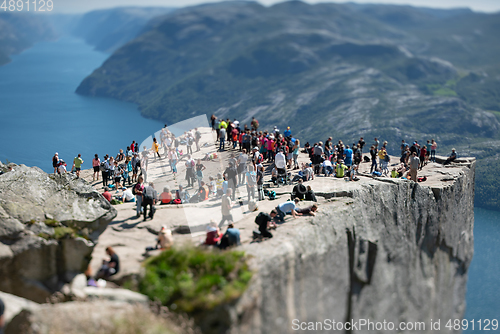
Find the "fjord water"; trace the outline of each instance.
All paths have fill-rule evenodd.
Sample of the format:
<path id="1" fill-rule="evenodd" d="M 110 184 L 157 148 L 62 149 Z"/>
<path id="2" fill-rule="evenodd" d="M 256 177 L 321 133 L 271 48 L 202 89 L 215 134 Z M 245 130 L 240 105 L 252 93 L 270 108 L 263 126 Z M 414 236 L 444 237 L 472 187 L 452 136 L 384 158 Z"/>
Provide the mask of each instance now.
<path id="1" fill-rule="evenodd" d="M 162 123 L 141 117 L 135 105 L 108 99 L 84 97 L 74 93 L 81 81 L 104 62 L 109 55 L 95 51 L 81 40 L 70 37 L 65 37 L 53 42 L 43 42 L 12 58 L 12 62 L 0 68 L 0 158 L 1 162 L 9 161 L 30 166 L 37 166 L 48 172 L 53 171 L 51 159 L 55 152 L 71 166 L 73 158 L 80 152 L 85 162 L 82 168 L 91 168 L 91 160 L 96 152 L 101 158 L 105 154 L 116 155 L 119 149 L 131 144 L 132 140 L 139 142 L 161 129 Z"/>
<path id="2" fill-rule="evenodd" d="M 476 332 L 477 330 L 477 320 L 482 319 L 496 319 L 500 321 L 500 249 L 499 245 L 500 239 L 500 212 L 478 208 L 475 208 L 474 245 L 474 256 L 471 264 L 469 270 L 466 301 L 467 301 L 467 308 L 465 318 L 469 320 L 476 320 Z M 473 332 L 470 328 L 463 332 Z"/>

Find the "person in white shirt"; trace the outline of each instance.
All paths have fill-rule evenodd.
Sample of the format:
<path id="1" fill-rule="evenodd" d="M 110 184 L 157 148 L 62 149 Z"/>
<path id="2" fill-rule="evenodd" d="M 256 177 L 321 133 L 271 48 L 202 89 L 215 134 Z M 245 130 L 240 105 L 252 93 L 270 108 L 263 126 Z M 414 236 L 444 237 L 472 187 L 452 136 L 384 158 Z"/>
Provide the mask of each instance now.
<path id="1" fill-rule="evenodd" d="M 326 159 L 325 159 L 322 164 L 322 171 L 325 175 L 327 177 L 333 174 L 333 166 L 330 160 Z"/>
<path id="2" fill-rule="evenodd" d="M 131 189 L 128 189 L 125 187 L 122 188 L 123 192 L 122 197 L 122 202 L 135 202 L 135 197 L 133 194 Z"/>
<path id="3" fill-rule="evenodd" d="M 66 167 L 66 163 L 62 160 L 60 162 L 60 167 L 59 165 L 58 170 L 59 174 L 63 174 L 67 173 Z"/>
<path id="4" fill-rule="evenodd" d="M 286 158 L 282 151 L 281 150 L 276 154 L 275 159 L 275 165 L 278 170 L 279 173 L 285 173 L 286 171 Z"/>

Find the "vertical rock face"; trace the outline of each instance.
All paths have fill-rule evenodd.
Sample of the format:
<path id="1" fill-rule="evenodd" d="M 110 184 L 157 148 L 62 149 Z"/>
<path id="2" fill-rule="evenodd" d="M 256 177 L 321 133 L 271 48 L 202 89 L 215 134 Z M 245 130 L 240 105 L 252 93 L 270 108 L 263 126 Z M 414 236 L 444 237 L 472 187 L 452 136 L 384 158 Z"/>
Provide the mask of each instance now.
<path id="1" fill-rule="evenodd" d="M 70 175 L 48 175 L 37 167 L 16 166 L 13 171 L 0 175 L 0 278 L 0 290 L 38 302 L 44 302 L 51 294 L 59 289 L 76 275 L 84 271 L 89 263 L 94 243 L 110 222 L 116 215 L 116 210 L 98 193 L 87 183 Z"/>
<path id="2" fill-rule="evenodd" d="M 473 208 L 475 161 L 470 161 L 434 175 L 425 185 L 401 180 L 377 179 L 350 186 L 348 190 L 336 189 L 329 195 L 344 194 L 321 206 L 319 215 L 305 222 L 284 227 L 274 238 L 266 242 L 246 246 L 247 252 L 253 256 L 253 264 L 257 270 L 254 281 L 245 294 L 229 312 L 233 320 L 232 333 L 295 333 L 299 322 L 322 322 L 326 319 L 344 322 L 358 321 L 357 328 L 343 331 L 353 333 L 388 332 L 359 326 L 361 318 L 375 322 L 393 322 L 397 328 L 401 322 L 423 322 L 426 328 L 420 328 L 419 333 L 431 333 L 430 321 L 441 319 L 441 329 L 448 319 L 461 319 L 464 313 L 467 272 L 473 253 Z M 328 328 L 315 327 L 320 333 Z"/>

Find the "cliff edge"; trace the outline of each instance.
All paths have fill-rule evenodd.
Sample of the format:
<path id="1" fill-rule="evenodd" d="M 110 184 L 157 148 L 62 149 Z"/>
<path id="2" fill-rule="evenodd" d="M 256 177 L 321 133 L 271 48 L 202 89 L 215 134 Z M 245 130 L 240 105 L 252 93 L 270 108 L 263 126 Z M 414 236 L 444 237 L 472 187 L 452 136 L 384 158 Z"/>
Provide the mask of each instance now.
<path id="1" fill-rule="evenodd" d="M 403 322 L 424 322 L 425 328 L 420 328 L 419 333 L 431 332 L 430 321 L 440 320 L 442 329 L 448 320 L 462 319 L 465 309 L 465 298 L 468 268 L 473 255 L 474 193 L 475 159 L 464 159 L 462 163 L 449 167 L 440 166 L 430 167 L 432 175 L 426 185 L 397 179 L 372 179 L 366 182 L 337 183 L 330 191 L 316 194 L 326 198 L 319 215 L 298 223 L 291 221 L 270 241 L 245 245 L 245 249 L 253 258 L 252 262 L 258 273 L 244 296 L 233 306 L 226 309 L 233 333 L 296 333 L 297 325 L 304 322 L 323 322 L 327 319 L 343 322 L 355 322 L 363 319 L 375 322 L 393 322 L 396 326 Z M 360 328 L 343 331 L 351 333 L 388 332 Z"/>

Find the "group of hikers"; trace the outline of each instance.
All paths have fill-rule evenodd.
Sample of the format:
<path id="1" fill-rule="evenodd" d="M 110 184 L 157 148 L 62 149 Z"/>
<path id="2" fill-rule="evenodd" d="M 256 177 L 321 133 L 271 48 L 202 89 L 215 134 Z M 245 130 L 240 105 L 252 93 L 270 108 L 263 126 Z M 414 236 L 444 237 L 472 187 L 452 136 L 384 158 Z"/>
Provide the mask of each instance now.
<path id="1" fill-rule="evenodd" d="M 101 172 L 105 198 L 112 202 L 111 189 L 122 190 L 121 202 L 137 202 L 136 215 L 145 219 L 154 217 L 156 204 L 198 203 L 213 198 L 221 201 L 222 219 L 219 224 L 212 221 L 208 227 L 205 244 L 224 248 L 241 243 L 239 231 L 235 226 L 231 210 L 236 203 L 244 204 L 240 196 L 245 193 L 250 211 L 257 210 L 256 201 L 275 198 L 275 192 L 270 190 L 271 185 L 294 184 L 289 201 L 281 203 L 269 213 L 260 212 L 254 220 L 259 227 L 254 236 L 260 238 L 272 238 L 269 229 L 274 229 L 288 213 L 294 217 L 302 215 L 314 215 L 318 208 L 316 196 L 310 185 L 303 184 L 318 176 L 343 178 L 347 181 L 358 181 L 361 174 L 359 167 L 362 162 L 371 163 L 369 174 L 376 177 L 397 177 L 420 181 L 416 174 L 428 163 L 436 161 L 437 142 L 433 139 L 421 146 L 416 140 L 411 146 L 402 140 L 399 163 L 389 170 L 391 159 L 387 150 L 388 143 L 375 138 L 369 150 L 363 155 L 366 143 L 363 137 L 351 145 L 346 145 L 340 140 L 335 144 L 332 138 L 312 144 L 306 143 L 302 148 L 299 139 L 294 137 L 289 126 L 283 133 L 275 126 L 272 131 L 259 130 L 259 122 L 253 117 L 251 123 L 242 127 L 237 120 L 219 119 L 213 115 L 211 119 L 212 131 L 216 133 L 216 147 L 220 152 L 229 151 L 227 165 L 224 170 L 207 177 L 204 161 L 208 160 L 208 155 L 194 159 L 193 148 L 200 152 L 201 132 L 196 128 L 177 137 L 165 127 L 160 131 L 160 140 L 154 139 L 150 150 L 145 147 L 139 152 L 139 145 L 134 141 L 125 152 L 121 149 L 116 157 L 105 155 L 102 162 L 96 154 L 92 162 L 94 170 L 93 181 L 98 180 Z M 156 191 L 153 182 L 147 182 L 147 170 L 150 157 L 157 159 L 167 159 L 175 179 L 179 161 L 184 159 L 186 186 L 180 185 L 175 191 L 166 186 L 161 194 Z M 56 154 L 53 160 L 54 173 L 60 172 L 59 167 L 66 164 Z M 163 228 L 157 240 L 172 240 L 171 230 Z M 72 163 L 78 177 L 83 161 L 79 154 Z M 303 208 L 296 206 L 301 200 L 312 201 L 313 205 Z M 444 164 L 449 164 L 457 158 L 454 149 Z M 299 163 L 299 154 L 306 154 L 310 161 Z M 224 234 L 220 230 L 227 221 L 228 227 Z M 269 173 L 269 186 L 264 186 Z M 192 187 L 193 195 L 186 190 Z M 182 145 L 186 146 L 185 152 Z"/>

